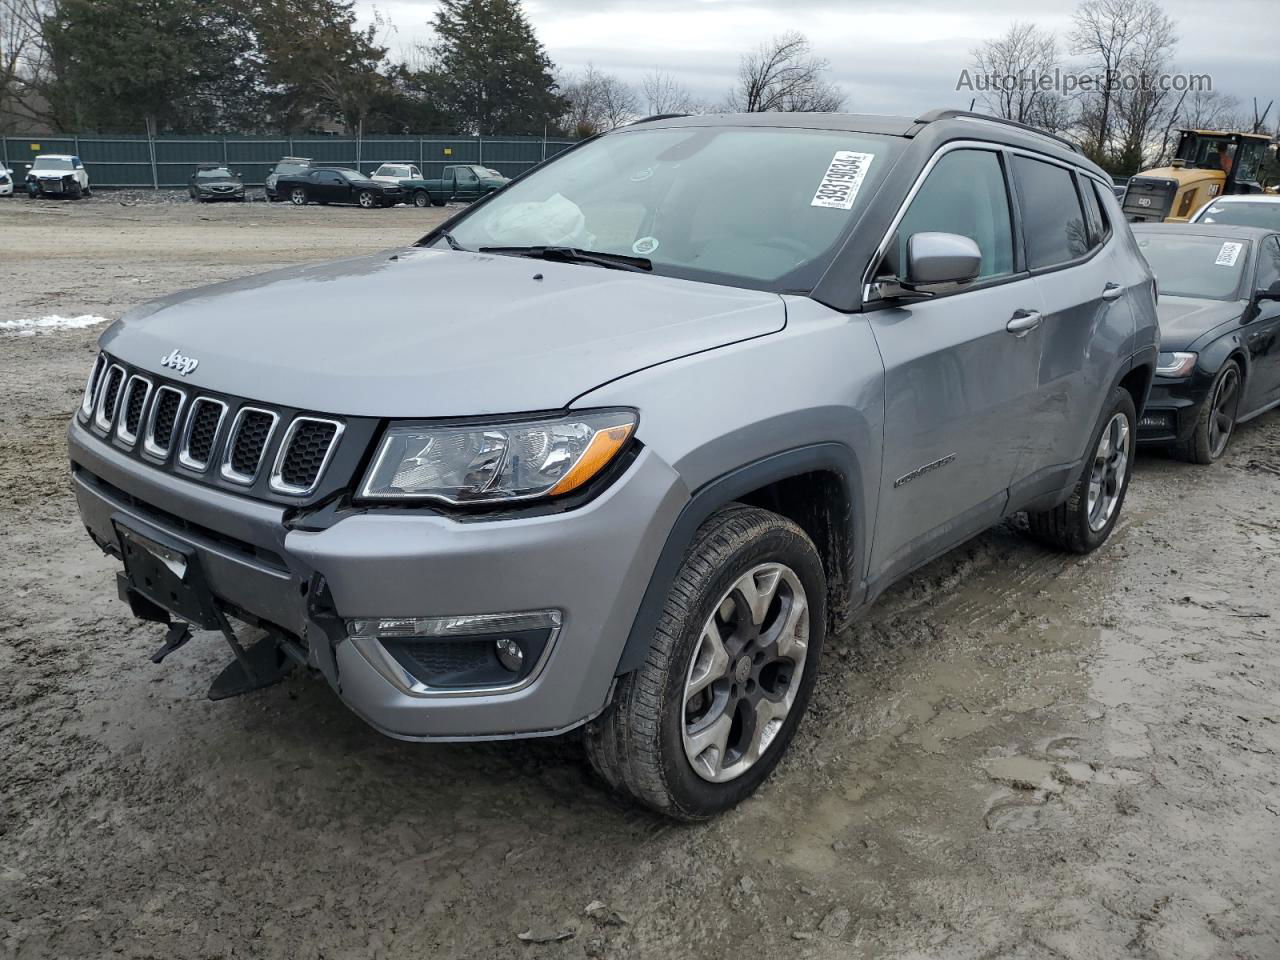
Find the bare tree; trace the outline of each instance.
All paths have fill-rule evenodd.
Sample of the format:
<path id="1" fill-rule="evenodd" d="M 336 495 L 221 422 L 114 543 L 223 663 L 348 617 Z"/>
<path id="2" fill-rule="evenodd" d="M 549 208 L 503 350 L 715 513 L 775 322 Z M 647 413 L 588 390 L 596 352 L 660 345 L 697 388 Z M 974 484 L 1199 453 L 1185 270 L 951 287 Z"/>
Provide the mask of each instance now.
<path id="1" fill-rule="evenodd" d="M 642 94 L 647 106 L 647 112 L 651 115 L 674 113 L 697 113 L 701 111 L 701 106 L 685 85 L 670 74 L 663 71 L 655 70 L 646 75 L 642 82 Z"/>
<path id="2" fill-rule="evenodd" d="M 741 57 L 737 84 L 729 93 L 726 104 L 729 112 L 833 112 L 843 108 L 846 98 L 844 92 L 825 77 L 830 68 L 829 60 L 811 55 L 811 45 L 803 34 L 792 31 L 777 37 Z"/>
<path id="3" fill-rule="evenodd" d="M 634 90 L 617 76 L 600 71 L 593 64 L 589 64 L 582 74 L 563 77 L 559 80 L 560 93 L 570 105 L 561 123 L 572 135 L 584 137 L 615 128 L 638 117 L 640 113 L 640 102 Z"/>
<path id="4" fill-rule="evenodd" d="M 44 121 L 40 114 L 41 102 L 36 91 L 48 68 L 48 53 L 44 38 L 44 23 L 54 10 L 53 0 L 0 0 L 0 130 L 6 130 L 15 122 Z"/>
<path id="5" fill-rule="evenodd" d="M 1084 93 L 1080 118 L 1085 152 L 1102 163 L 1118 150 L 1131 158 L 1138 136 L 1145 142 L 1158 127 L 1160 105 L 1167 103 L 1166 91 L 1151 91 L 1140 81 L 1166 69 L 1177 41 L 1173 22 L 1154 0 L 1086 0 L 1075 10 L 1070 38 L 1072 52 L 1083 56 L 1101 79 L 1100 90 Z M 1128 89 L 1136 81 L 1138 89 Z"/>
<path id="6" fill-rule="evenodd" d="M 1049 89 L 1042 89 L 1036 81 L 1039 77 L 1050 75 L 1059 63 L 1056 37 L 1031 23 L 1015 22 L 1003 37 L 984 42 L 970 52 L 974 70 L 990 80 L 980 92 L 981 98 L 992 113 L 999 117 L 1039 126 L 1042 118 L 1049 115 L 1056 123 L 1062 107 L 1047 101 L 1062 99 L 1058 93 Z"/>

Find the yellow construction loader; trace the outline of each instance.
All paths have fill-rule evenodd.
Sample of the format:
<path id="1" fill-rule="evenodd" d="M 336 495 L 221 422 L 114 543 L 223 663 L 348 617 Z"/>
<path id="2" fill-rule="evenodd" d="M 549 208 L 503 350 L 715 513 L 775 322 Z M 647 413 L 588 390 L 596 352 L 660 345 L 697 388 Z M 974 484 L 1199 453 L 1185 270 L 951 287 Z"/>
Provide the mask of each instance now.
<path id="1" fill-rule="evenodd" d="M 1268 136 L 1260 134 L 1198 130 L 1181 130 L 1177 151 L 1170 165 L 1143 171 L 1130 179 L 1122 204 L 1124 214 L 1131 222 L 1187 222 L 1201 206 L 1221 195 L 1264 192 L 1261 175 L 1271 142 Z"/>

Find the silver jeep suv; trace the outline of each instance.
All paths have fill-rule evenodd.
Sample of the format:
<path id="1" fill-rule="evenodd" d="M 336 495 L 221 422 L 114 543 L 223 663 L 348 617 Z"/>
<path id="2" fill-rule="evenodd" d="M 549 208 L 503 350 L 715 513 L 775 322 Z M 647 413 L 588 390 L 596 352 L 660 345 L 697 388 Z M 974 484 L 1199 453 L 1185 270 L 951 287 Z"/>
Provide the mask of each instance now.
<path id="1" fill-rule="evenodd" d="M 463 211 L 411 247 L 338 262 L 300 266 L 168 297 L 132 311 L 106 331 L 69 439 L 75 490 L 91 537 L 123 562 L 118 591 L 138 616 L 169 625 L 156 661 L 188 641 L 193 627 L 221 632 L 235 657 L 209 690 L 214 699 L 269 685 L 299 663 L 319 673 L 350 708 L 387 735 L 418 740 L 517 738 L 581 731 L 593 766 L 617 790 L 679 819 L 706 818 L 748 796 L 778 763 L 804 714 L 825 640 L 896 579 L 1013 513 L 1026 512 L 1032 535 L 1081 554 L 1107 540 L 1125 497 L 1136 427 L 1159 351 L 1153 280 L 1125 224 L 1105 174 L 1062 142 L 1021 126 L 950 111 L 915 118 L 795 114 L 656 118 L 586 141 Z"/>

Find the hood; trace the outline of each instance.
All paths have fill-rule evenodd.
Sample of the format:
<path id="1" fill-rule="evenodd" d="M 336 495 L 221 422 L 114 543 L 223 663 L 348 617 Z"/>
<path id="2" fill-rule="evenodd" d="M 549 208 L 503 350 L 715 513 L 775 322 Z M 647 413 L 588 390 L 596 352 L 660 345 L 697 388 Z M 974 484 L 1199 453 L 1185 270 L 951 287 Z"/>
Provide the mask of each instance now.
<path id="1" fill-rule="evenodd" d="M 1157 307 L 1161 339 L 1161 349 L 1166 352 L 1185 350 L 1203 335 L 1220 326 L 1238 319 L 1245 308 L 1244 302 L 1172 296 L 1161 294 Z"/>
<path id="2" fill-rule="evenodd" d="M 559 409 L 598 385 L 652 365 L 783 329 L 786 307 L 776 294 L 581 265 L 445 250 L 410 248 L 358 258 L 294 267 L 172 295 L 127 313 L 102 335 L 101 346 L 120 359 L 163 376 L 178 377 L 159 363 L 175 349 L 199 364 L 187 380 L 199 387 L 280 405 L 351 416 L 408 417 L 468 416 Z"/>

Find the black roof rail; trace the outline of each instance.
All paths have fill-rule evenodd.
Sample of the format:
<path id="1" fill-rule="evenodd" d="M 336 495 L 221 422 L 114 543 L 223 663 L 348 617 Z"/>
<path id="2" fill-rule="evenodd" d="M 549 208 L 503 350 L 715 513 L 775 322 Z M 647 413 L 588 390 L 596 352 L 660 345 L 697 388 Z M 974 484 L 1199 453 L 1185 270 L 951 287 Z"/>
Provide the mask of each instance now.
<path id="1" fill-rule="evenodd" d="M 915 119 L 917 124 L 926 124 L 942 120 L 961 118 L 982 120 L 1009 126 L 1053 140 L 1076 153 L 1081 153 L 1079 146 L 1066 138 L 1018 121 L 976 112 L 956 109 L 936 109 L 927 112 Z"/>
<path id="2" fill-rule="evenodd" d="M 662 120 L 686 117 L 692 115 L 687 113 L 666 113 L 648 116 L 634 121 L 626 125 L 635 125 Z"/>

